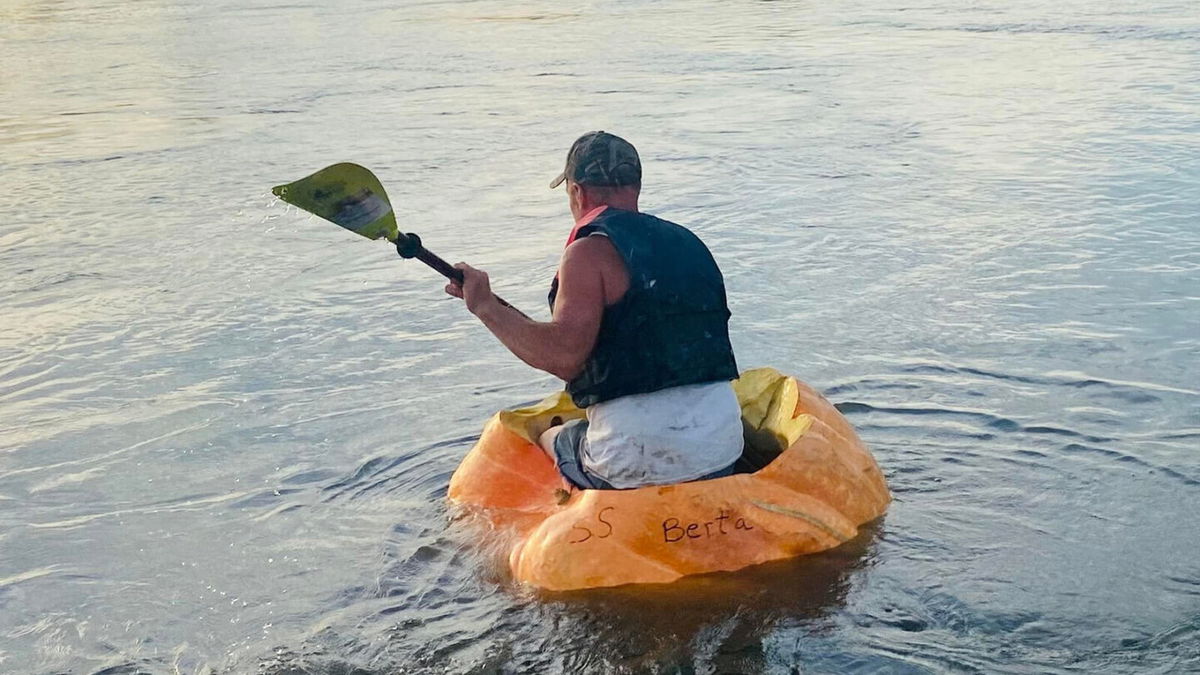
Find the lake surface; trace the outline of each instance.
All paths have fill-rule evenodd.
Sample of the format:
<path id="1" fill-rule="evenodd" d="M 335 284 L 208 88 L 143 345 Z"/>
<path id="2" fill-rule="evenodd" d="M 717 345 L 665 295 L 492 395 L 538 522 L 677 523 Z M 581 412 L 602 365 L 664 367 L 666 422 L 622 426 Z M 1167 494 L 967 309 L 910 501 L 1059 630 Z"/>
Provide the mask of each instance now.
<path id="1" fill-rule="evenodd" d="M 719 1 L 233 2 L 5 0 L 0 18 L 0 671 L 16 673 L 408 673 L 1177 672 L 1200 670 L 1200 17 L 1193 1 L 840 3 Z M 889 513 L 852 543 L 827 554 L 653 588 L 546 596 L 518 586 L 444 503 L 448 478 L 493 412 L 540 398 L 559 384 L 512 358 L 421 265 L 274 201 L 268 189 L 340 160 L 371 166 L 387 187 L 404 229 L 420 233 L 430 250 L 489 270 L 497 293 L 543 319 L 545 291 L 571 224 L 564 193 L 546 189 L 576 135 L 600 127 L 630 138 L 644 157 L 643 209 L 692 227 L 713 249 L 729 285 L 734 345 L 742 368 L 769 364 L 807 380 L 840 406 L 873 450 L 896 496 Z"/>

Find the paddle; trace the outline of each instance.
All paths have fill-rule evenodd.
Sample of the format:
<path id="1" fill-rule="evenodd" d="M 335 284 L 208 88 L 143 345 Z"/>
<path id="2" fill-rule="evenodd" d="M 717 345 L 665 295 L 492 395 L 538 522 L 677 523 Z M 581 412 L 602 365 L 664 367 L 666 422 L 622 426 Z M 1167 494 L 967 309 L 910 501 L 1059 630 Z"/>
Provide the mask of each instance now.
<path id="1" fill-rule="evenodd" d="M 449 279 L 462 284 L 464 274 L 424 247 L 416 234 L 399 232 L 392 207 L 380 182 L 369 169 L 353 163 L 339 163 L 327 167 L 297 181 L 272 188 L 272 193 L 284 201 L 374 241 L 382 237 L 395 244 L 398 254 L 405 258 L 416 258 Z M 512 306 L 497 296 L 502 305 Z"/>

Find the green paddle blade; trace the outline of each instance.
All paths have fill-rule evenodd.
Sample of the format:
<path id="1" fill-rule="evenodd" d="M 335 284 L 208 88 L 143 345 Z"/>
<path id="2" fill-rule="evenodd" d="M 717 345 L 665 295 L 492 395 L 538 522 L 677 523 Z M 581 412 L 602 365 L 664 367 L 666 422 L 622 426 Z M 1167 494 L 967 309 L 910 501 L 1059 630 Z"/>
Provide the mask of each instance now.
<path id="1" fill-rule="evenodd" d="M 372 240 L 382 237 L 393 242 L 397 240 L 398 230 L 393 210 L 380 181 L 367 169 L 354 163 L 338 163 L 297 181 L 272 188 L 272 193 L 284 201 Z"/>

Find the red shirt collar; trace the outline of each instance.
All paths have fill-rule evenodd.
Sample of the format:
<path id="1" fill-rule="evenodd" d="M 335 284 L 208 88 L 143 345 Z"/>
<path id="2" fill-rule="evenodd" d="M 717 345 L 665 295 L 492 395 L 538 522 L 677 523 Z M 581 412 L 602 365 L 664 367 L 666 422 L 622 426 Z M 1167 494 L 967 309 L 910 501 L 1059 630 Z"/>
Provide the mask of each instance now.
<path id="1" fill-rule="evenodd" d="M 579 230 L 586 226 L 596 219 L 609 206 L 605 205 L 601 205 L 591 210 L 578 220 L 571 231 L 566 243 L 567 246 L 573 243 L 578 235 Z"/>

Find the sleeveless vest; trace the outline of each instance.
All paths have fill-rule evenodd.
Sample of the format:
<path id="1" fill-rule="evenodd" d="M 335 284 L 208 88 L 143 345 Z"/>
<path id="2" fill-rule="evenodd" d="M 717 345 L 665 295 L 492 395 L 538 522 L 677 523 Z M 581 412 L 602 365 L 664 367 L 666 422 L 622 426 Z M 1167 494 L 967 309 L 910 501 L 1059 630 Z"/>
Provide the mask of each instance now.
<path id="1" fill-rule="evenodd" d="M 575 236 L 581 238 L 597 232 L 607 236 L 624 261 L 629 277 L 629 289 L 617 303 L 605 308 L 596 344 L 580 374 L 565 387 L 576 405 L 582 408 L 618 397 L 692 384 L 734 379 L 739 375 L 728 334 L 729 316 L 723 278 L 708 248 L 688 229 L 653 216 L 609 207 L 590 223 L 580 228 Z M 558 288 L 557 277 L 552 284 L 549 299 L 552 311 Z"/>

